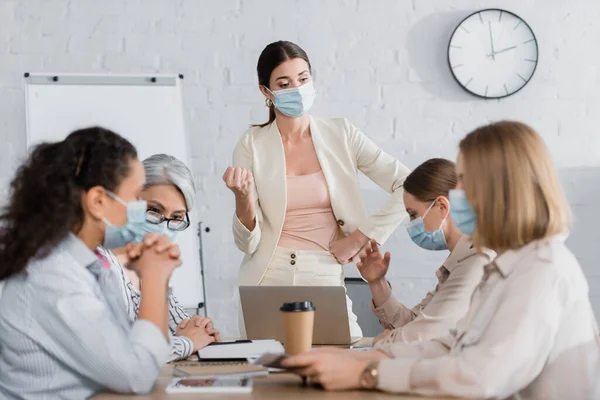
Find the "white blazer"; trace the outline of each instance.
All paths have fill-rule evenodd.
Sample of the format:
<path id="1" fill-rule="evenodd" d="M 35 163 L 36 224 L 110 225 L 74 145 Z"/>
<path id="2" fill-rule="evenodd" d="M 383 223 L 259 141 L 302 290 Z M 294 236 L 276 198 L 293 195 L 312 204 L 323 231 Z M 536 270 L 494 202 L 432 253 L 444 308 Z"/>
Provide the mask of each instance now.
<path id="1" fill-rule="evenodd" d="M 316 153 L 328 186 L 333 212 L 342 231 L 347 236 L 357 229 L 382 245 L 407 215 L 403 201 L 402 185 L 410 171 L 397 160 L 383 151 L 347 119 L 326 119 L 310 117 L 310 129 Z M 259 285 L 268 267 L 279 241 L 286 213 L 287 203 L 286 167 L 284 149 L 276 122 L 263 128 L 253 127 L 242 136 L 233 153 L 233 166 L 252 170 L 255 182 L 254 191 L 256 224 L 251 232 L 239 221 L 234 211 L 233 222 L 233 231 L 236 247 L 246 254 L 241 265 L 238 285 Z M 368 217 L 360 188 L 357 174 L 359 170 L 392 196 L 379 212 Z"/>

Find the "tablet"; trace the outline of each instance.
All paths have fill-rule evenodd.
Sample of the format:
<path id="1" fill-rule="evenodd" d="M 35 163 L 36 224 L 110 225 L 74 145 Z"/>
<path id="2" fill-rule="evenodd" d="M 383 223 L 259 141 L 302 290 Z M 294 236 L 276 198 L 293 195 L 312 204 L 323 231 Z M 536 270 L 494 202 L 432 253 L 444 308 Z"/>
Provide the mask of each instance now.
<path id="1" fill-rule="evenodd" d="M 166 388 L 166 393 L 251 393 L 253 384 L 252 379 L 244 377 L 220 376 L 191 376 L 172 380 Z"/>

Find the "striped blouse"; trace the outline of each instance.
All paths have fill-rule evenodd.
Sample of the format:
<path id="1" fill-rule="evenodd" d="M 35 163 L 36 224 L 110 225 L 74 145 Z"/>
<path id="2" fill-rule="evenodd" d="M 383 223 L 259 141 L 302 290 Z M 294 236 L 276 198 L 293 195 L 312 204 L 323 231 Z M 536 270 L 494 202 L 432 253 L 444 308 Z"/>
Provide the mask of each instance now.
<path id="1" fill-rule="evenodd" d="M 192 354 L 194 349 L 193 342 L 188 338 L 184 336 L 176 336 L 177 328 L 182 321 L 191 318 L 181 306 L 174 295 L 170 293 L 169 298 L 169 325 L 171 349 L 171 354 L 169 358 L 169 362 L 187 358 Z M 110 250 L 100 247 L 96 250 L 110 262 L 112 270 L 119 276 L 121 285 L 123 300 L 125 303 L 128 315 L 131 322 L 135 321 L 139 312 L 141 294 L 139 290 L 128 277 L 123 267 L 116 257 Z"/>
<path id="2" fill-rule="evenodd" d="M 0 398 L 39 399 L 53 398 L 82 399 L 101 391 L 145 393 L 151 390 L 162 366 L 169 356 L 170 348 L 160 329 L 149 321 L 139 320 L 132 324 L 128 318 L 119 295 L 118 280 L 111 270 L 103 266 L 98 257 L 75 236 L 70 233 L 47 257 L 29 262 L 26 273 L 16 275 L 6 280 L 0 301 Z"/>

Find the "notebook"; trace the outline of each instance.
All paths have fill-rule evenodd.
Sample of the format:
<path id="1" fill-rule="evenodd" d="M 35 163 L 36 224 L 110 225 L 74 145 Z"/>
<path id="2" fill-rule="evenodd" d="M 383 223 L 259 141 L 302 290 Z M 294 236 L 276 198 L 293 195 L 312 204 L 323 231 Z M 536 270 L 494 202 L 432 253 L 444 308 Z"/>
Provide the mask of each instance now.
<path id="1" fill-rule="evenodd" d="M 226 342 L 215 342 L 204 348 L 198 351 L 198 356 L 200 361 L 209 361 L 232 360 L 246 361 L 249 358 L 254 358 L 266 353 L 273 353 L 277 354 L 286 352 L 280 342 L 273 340 L 242 340 L 244 341 Z"/>
<path id="2" fill-rule="evenodd" d="M 268 375 L 268 369 L 258 365 L 254 365 L 243 362 L 177 362 L 172 375 L 181 377 L 188 376 L 242 374 L 249 376 L 264 376 Z"/>

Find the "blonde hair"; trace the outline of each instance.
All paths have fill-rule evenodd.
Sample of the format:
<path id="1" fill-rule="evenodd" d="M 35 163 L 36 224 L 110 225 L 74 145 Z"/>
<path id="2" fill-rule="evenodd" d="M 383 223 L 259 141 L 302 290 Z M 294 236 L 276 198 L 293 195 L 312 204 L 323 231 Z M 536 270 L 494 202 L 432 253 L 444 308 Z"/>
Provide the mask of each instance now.
<path id="1" fill-rule="evenodd" d="M 510 121 L 501 121 L 477 129 L 466 136 L 459 144 L 464 164 L 463 189 L 477 216 L 477 222 L 472 241 L 478 249 L 485 247 L 492 249 L 499 253 L 509 249 L 517 249 L 530 242 L 568 231 L 571 224 L 571 212 L 563 192 L 549 152 L 540 136 L 530 127 L 522 123 Z"/>

